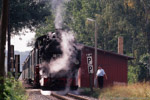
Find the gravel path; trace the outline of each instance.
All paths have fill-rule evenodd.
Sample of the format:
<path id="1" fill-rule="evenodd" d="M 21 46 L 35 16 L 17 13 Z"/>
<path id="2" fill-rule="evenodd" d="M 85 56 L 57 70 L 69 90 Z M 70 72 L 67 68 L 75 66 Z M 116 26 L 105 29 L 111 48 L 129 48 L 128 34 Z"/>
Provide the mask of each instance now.
<path id="1" fill-rule="evenodd" d="M 41 94 L 40 89 L 26 89 L 26 92 L 28 96 L 28 100 L 61 100 L 53 96 L 46 96 Z M 82 95 L 82 97 L 87 98 L 89 100 L 98 100 L 98 99 L 86 96 L 84 96 Z M 81 96 L 81 95 L 80 95 L 80 96 Z"/>
<path id="2" fill-rule="evenodd" d="M 38 89 L 33 89 L 33 87 L 25 82 L 23 80 L 22 82 L 24 87 L 25 87 L 27 95 L 28 95 L 28 100 L 61 100 L 57 98 L 52 96 L 48 96 L 42 95 L 40 91 L 42 90 Z M 82 94 L 82 96 L 90 100 L 98 100 L 98 99 L 86 96 L 83 96 Z M 79 89 L 79 91 L 80 91 L 80 90 Z M 63 91 L 62 90 L 62 92 L 63 92 Z M 73 94 L 74 94 L 74 93 L 73 92 Z M 75 94 L 76 94 L 76 93 L 75 92 Z M 80 96 L 81 96 L 81 95 L 80 95 Z"/>
<path id="3" fill-rule="evenodd" d="M 57 98 L 52 96 L 45 96 L 40 93 L 40 89 L 26 89 L 27 94 L 29 98 L 27 99 L 30 100 L 61 100 Z M 88 99 L 89 100 L 98 100 L 98 99 L 90 97 L 84 96 L 82 96 Z"/>
<path id="4" fill-rule="evenodd" d="M 52 96 L 47 96 L 41 95 L 40 91 L 35 91 L 31 89 L 32 90 L 27 90 L 28 100 L 60 100 Z"/>
<path id="5" fill-rule="evenodd" d="M 33 89 L 32 85 L 26 83 L 28 82 L 24 81 L 21 81 L 26 90 L 26 93 L 28 97 L 28 100 L 60 100 L 52 96 L 45 96 L 41 94 L 40 89 Z"/>

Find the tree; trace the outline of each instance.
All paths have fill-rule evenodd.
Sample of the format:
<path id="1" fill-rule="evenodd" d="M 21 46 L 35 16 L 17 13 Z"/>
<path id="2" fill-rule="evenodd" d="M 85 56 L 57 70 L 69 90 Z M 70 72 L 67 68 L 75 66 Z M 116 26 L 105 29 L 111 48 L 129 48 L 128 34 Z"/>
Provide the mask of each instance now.
<path id="1" fill-rule="evenodd" d="M 69 27 L 71 29 L 75 32 L 77 33 L 77 38 L 79 43 L 84 43 L 86 45 L 93 46 L 94 44 L 94 23 L 90 25 L 90 22 L 88 25 L 88 21 L 86 24 L 87 18 L 91 18 L 96 19 L 95 14 L 99 14 L 100 12 L 99 2 L 96 1 L 98 0 L 91 0 L 93 1 L 85 0 L 74 0 L 70 1 L 67 5 L 67 12 L 66 10 L 67 15 L 65 17 L 65 22 L 64 20 L 65 24 L 64 23 L 65 27 Z M 87 27 L 89 25 L 92 27 Z"/>
<path id="2" fill-rule="evenodd" d="M 37 2 L 34 0 L 13 0 L 13 1 L 11 0 L 9 3 L 9 18 L 10 32 L 16 34 L 17 34 L 18 31 L 22 30 L 22 28 L 28 28 L 33 29 L 33 27 L 37 27 L 39 25 L 43 22 L 45 21 L 45 17 L 51 14 L 49 8 L 49 4 L 47 2 L 49 1 L 45 1 Z M 3 1 L 1 0 L 0 0 L 1 3 Z M 0 8 L 1 10 L 1 5 Z"/>
<path id="3" fill-rule="evenodd" d="M 51 32 L 55 31 L 54 19 L 53 15 L 48 15 L 50 16 L 46 17 L 46 21 L 42 24 L 40 28 L 36 30 L 36 34 L 35 38 L 36 38 L 43 35 L 49 33 L 47 32 Z"/>
<path id="4" fill-rule="evenodd" d="M 32 29 L 34 28 L 32 27 L 37 27 L 38 25 L 44 21 L 45 21 L 45 17 L 51 14 L 49 10 L 49 6 L 47 2 L 46 1 L 44 2 L 37 2 L 34 0 L 13 0 L 13 1 L 11 0 L 9 4 L 10 4 L 9 16 L 10 20 L 9 23 L 10 27 L 10 31 L 11 33 L 15 33 L 21 30 L 23 29 L 21 28 L 27 28 L 25 27 Z"/>
<path id="5" fill-rule="evenodd" d="M 150 26 L 149 22 L 150 18 L 150 4 L 149 0 L 102 0 L 98 1 L 80 0 L 73 0 L 66 6 L 68 6 L 67 11 L 66 21 L 66 26 L 71 28 L 72 29 L 77 33 L 77 37 L 78 41 L 87 45 L 93 46 L 94 45 L 93 40 L 94 31 L 93 27 L 95 27 L 89 23 L 86 22 L 86 18 L 92 18 L 96 20 L 98 25 L 98 46 L 103 49 L 115 52 L 117 52 L 117 40 L 118 36 L 123 36 L 125 41 L 124 48 L 125 54 L 133 56 L 137 58 L 131 63 L 134 68 L 128 68 L 130 73 L 130 69 L 134 73 L 140 75 L 141 69 L 145 68 L 144 67 L 144 66 L 138 64 L 142 55 L 148 53 L 149 53 L 150 41 L 150 34 L 149 36 L 150 30 Z M 138 70 L 136 70 L 136 65 L 139 70 Z M 149 62 L 150 64 L 150 60 L 149 58 Z"/>
<path id="6" fill-rule="evenodd" d="M 4 66 L 5 58 L 5 48 L 6 38 L 6 34 L 8 27 L 7 28 L 8 24 L 8 0 L 3 0 L 3 5 L 1 17 L 0 30 L 0 79 L 1 77 L 0 81 L 0 85 L 1 89 L 0 90 L 0 94 L 4 93 L 3 92 L 3 87 L 2 87 L 4 82 L 5 70 L 5 64 Z"/>

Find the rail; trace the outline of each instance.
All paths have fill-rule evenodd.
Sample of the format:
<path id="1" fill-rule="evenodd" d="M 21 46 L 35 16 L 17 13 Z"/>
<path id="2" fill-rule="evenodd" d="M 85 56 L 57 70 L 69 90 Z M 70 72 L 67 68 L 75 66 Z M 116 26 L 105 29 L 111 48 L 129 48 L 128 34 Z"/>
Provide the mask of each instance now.
<path id="1" fill-rule="evenodd" d="M 54 93 L 51 94 L 51 95 L 59 99 L 64 100 L 90 100 L 86 98 L 81 96 L 69 93 L 64 96 Z"/>

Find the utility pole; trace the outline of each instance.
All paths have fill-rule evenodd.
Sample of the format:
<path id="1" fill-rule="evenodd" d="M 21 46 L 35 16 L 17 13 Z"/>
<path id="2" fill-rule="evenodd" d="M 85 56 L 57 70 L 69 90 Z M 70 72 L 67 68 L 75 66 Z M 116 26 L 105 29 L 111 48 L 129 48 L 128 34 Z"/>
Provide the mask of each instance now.
<path id="1" fill-rule="evenodd" d="M 95 76 L 96 78 L 97 66 L 97 24 L 95 20 Z"/>
<path id="2" fill-rule="evenodd" d="M 96 20 L 88 18 L 87 19 L 87 20 L 95 23 L 95 34 L 94 32 L 95 40 L 95 55 L 94 53 L 95 57 L 95 58 L 94 62 L 95 60 L 94 65 L 95 65 L 94 68 L 95 66 L 94 73 L 95 73 L 94 76 L 94 82 L 96 82 L 96 78 L 97 66 L 97 24 Z M 97 87 L 96 85 L 95 87 Z"/>

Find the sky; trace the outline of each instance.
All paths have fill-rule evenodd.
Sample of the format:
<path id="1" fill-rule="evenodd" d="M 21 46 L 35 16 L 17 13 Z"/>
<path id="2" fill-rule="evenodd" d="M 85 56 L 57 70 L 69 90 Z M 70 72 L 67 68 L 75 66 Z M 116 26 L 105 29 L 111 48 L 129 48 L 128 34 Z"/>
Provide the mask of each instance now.
<path id="1" fill-rule="evenodd" d="M 35 33 L 30 31 L 31 30 L 26 29 L 25 35 L 22 35 L 18 36 L 18 35 L 11 37 L 11 44 L 14 45 L 14 50 L 17 51 L 23 52 L 32 50 L 32 47 L 27 47 L 27 43 L 30 42 L 31 42 L 35 35 Z"/>
<path id="2" fill-rule="evenodd" d="M 35 35 L 35 32 L 32 32 L 28 29 L 24 30 L 26 31 L 22 31 L 26 34 L 24 35 L 19 35 L 21 36 L 17 35 L 13 36 L 11 39 L 11 44 L 14 45 L 14 51 L 25 52 L 26 51 L 30 51 L 34 48 L 30 47 L 27 46 L 28 42 L 31 42 Z M 21 66 L 23 65 L 22 64 L 28 55 L 24 55 L 20 53 L 20 58 L 21 56 L 20 60 Z M 22 67 L 19 69 L 22 71 Z"/>
<path id="3" fill-rule="evenodd" d="M 30 31 L 31 30 L 26 29 L 26 30 L 25 32 L 24 30 L 25 35 L 16 35 L 11 37 L 11 45 L 14 45 L 14 50 L 20 52 L 20 58 L 21 56 L 20 60 L 20 64 L 21 62 L 20 66 L 21 72 L 22 70 L 22 66 L 21 68 L 22 64 L 28 55 L 24 55 L 22 54 L 26 51 L 31 51 L 32 49 L 32 47 L 27 47 L 27 43 L 31 41 L 32 41 L 33 37 L 34 39 L 35 33 Z M 6 66 L 7 64 L 7 57 L 6 55 L 5 64 Z M 6 45 L 6 51 L 8 47 L 7 46 L 7 42 Z M 6 71 L 7 67 L 5 67 L 5 71 L 7 72 L 7 69 Z M 24 31 L 21 32 L 19 33 L 23 33 L 22 32 Z"/>

